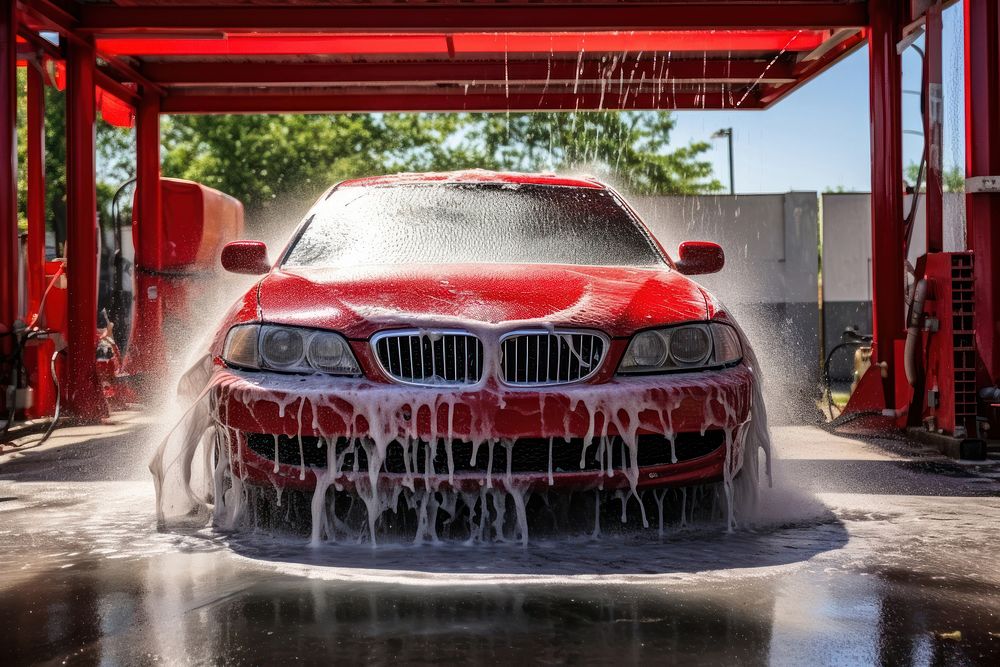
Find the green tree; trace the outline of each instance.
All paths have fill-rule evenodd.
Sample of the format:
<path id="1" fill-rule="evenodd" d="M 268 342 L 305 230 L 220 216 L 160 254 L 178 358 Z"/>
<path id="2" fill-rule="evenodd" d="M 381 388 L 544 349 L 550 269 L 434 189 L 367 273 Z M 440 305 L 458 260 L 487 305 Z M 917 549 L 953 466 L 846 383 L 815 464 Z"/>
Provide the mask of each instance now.
<path id="1" fill-rule="evenodd" d="M 164 122 L 164 175 L 191 179 L 221 190 L 241 200 L 249 210 L 266 208 L 283 195 L 313 196 L 336 180 L 401 168 L 432 168 L 441 163 L 441 147 L 458 126 L 455 118 L 425 115 L 344 114 L 340 115 L 276 115 L 174 116 Z"/>
<path id="2" fill-rule="evenodd" d="M 944 169 L 942 176 L 942 188 L 944 192 L 964 192 L 965 186 L 965 177 L 964 170 L 956 164 Z M 916 183 L 919 173 L 919 165 L 916 163 L 910 163 L 905 170 L 907 180 L 912 184 Z M 923 191 L 926 189 L 926 173 L 920 190 Z"/>
<path id="3" fill-rule="evenodd" d="M 443 170 L 475 167 L 530 171 L 586 171 L 611 179 L 637 194 L 694 193 L 721 190 L 721 184 L 712 177 L 711 164 L 700 157 L 710 146 L 702 142 L 672 150 L 668 141 L 675 122 L 669 112 L 584 112 L 576 113 L 459 114 L 386 114 L 177 116 L 164 120 L 164 175 L 193 179 L 228 193 L 244 202 L 250 216 L 286 195 L 309 198 L 339 179 L 397 171 Z"/>
<path id="4" fill-rule="evenodd" d="M 45 99 L 45 136 L 46 220 L 47 228 L 55 232 L 57 244 L 61 244 L 65 239 L 66 193 L 66 156 L 65 93 L 47 85 L 44 89 Z M 134 132 L 128 129 L 113 127 L 98 117 L 96 125 L 97 204 L 98 218 L 102 225 L 108 225 L 111 197 L 121 182 L 133 176 L 135 171 Z M 27 219 L 27 135 L 26 131 L 27 105 L 27 79 L 26 68 L 17 68 L 18 114 L 17 118 L 18 164 L 18 209 L 19 225 L 24 229 Z"/>
<path id="5" fill-rule="evenodd" d="M 529 171 L 586 171 L 618 183 L 635 194 L 695 194 L 722 190 L 721 183 L 712 177 L 712 165 L 700 157 L 711 146 L 706 142 L 697 142 L 671 150 L 669 138 L 676 122 L 669 112 L 604 112 L 553 112 L 510 114 L 476 114 L 469 117 L 468 137 L 473 146 L 481 149 L 480 160 L 483 167 Z"/>

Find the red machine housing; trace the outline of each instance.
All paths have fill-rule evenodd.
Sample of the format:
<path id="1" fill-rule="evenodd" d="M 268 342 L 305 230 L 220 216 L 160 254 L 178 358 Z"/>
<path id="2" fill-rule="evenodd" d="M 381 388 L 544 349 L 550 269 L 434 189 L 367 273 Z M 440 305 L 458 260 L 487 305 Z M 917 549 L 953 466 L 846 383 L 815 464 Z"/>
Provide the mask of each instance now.
<path id="1" fill-rule="evenodd" d="M 928 298 L 925 305 L 925 322 L 922 335 L 926 374 L 923 400 L 924 408 L 922 416 L 930 430 L 941 431 L 959 438 L 976 436 L 977 400 L 974 291 L 973 276 L 973 254 L 966 252 L 932 253 L 927 255 L 926 275 L 930 285 Z"/>
<path id="2" fill-rule="evenodd" d="M 28 374 L 29 385 L 34 388 L 34 398 L 32 404 L 25 411 L 25 418 L 36 419 L 52 415 L 55 411 L 56 393 L 51 370 L 53 365 L 52 358 L 57 348 L 56 342 L 58 338 L 47 337 L 28 341 L 25 347 L 24 364 Z M 67 281 L 64 276 L 65 260 L 61 258 L 45 262 L 44 267 L 44 284 L 49 287 L 38 318 L 38 324 L 45 329 L 55 332 L 64 344 L 67 336 L 68 303 L 67 296 Z M 54 365 L 61 382 L 64 376 L 63 362 L 61 358 L 57 358 Z"/>
<path id="3" fill-rule="evenodd" d="M 218 265 L 222 247 L 228 242 L 241 237 L 244 230 L 244 210 L 240 201 L 215 189 L 187 180 L 164 178 L 160 180 L 163 225 L 143 225 L 138 205 L 134 207 L 133 238 L 135 249 L 135 280 L 133 326 L 122 367 L 122 374 L 141 380 L 163 372 L 174 355 L 170 341 L 186 328 L 190 319 L 194 297 L 204 282 L 211 279 Z M 154 233 L 158 228 L 163 230 L 162 235 Z"/>

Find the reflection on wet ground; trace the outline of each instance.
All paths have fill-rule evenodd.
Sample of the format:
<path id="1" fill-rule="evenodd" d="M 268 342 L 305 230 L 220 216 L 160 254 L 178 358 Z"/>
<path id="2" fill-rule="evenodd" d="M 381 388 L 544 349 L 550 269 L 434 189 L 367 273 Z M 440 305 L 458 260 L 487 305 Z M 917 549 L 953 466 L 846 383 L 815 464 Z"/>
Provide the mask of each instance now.
<path id="1" fill-rule="evenodd" d="M 637 535 L 492 546 L 327 546 L 310 550 L 298 539 L 268 535 L 218 535 L 206 530 L 163 534 L 154 528 L 151 485 L 139 475 L 103 475 L 95 471 L 100 457 L 54 452 L 13 468 L 0 465 L 0 534 L 6 557 L 0 576 L 1 657 L 4 664 L 67 662 L 73 664 L 344 662 L 602 663 L 853 664 L 1000 664 L 1000 576 L 993 564 L 998 547 L 996 482 L 974 477 L 932 475 L 868 446 L 808 429 L 778 429 L 778 447 L 788 455 L 777 468 L 778 486 L 765 494 L 764 520 L 757 531 L 726 534 L 717 526 L 701 526 L 665 535 Z M 53 470 L 66 465 L 63 482 Z"/>

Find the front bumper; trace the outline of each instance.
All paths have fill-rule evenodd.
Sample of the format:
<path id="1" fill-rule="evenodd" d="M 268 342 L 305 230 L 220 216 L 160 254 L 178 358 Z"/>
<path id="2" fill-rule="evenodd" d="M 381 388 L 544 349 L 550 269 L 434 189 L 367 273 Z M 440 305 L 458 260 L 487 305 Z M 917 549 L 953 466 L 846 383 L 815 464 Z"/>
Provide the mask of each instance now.
<path id="1" fill-rule="evenodd" d="M 573 489 L 696 485 L 721 479 L 729 448 L 735 450 L 729 460 L 738 461 L 750 415 L 753 375 L 743 364 L 727 369 L 645 377 L 617 377 L 607 382 L 526 389 L 499 386 L 489 380 L 473 388 L 418 387 L 322 376 L 302 377 L 218 369 L 212 392 L 213 412 L 230 451 L 233 473 L 246 482 L 311 490 L 319 479 L 340 488 L 403 486 L 459 489 L 553 487 Z M 366 458 L 385 454 L 376 474 L 367 472 Z"/>

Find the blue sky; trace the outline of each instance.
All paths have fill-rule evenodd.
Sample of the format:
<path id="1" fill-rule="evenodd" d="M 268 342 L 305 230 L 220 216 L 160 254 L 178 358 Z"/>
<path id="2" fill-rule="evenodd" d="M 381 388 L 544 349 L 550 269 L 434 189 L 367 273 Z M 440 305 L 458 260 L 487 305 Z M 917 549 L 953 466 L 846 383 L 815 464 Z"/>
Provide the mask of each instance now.
<path id="1" fill-rule="evenodd" d="M 847 190 L 868 191 L 870 187 L 870 140 L 867 48 L 863 48 L 765 111 L 677 111 L 677 125 L 670 141 L 676 145 L 708 139 L 718 128 L 733 127 L 736 192 L 783 192 L 791 190 L 823 191 L 841 186 Z M 944 165 L 964 164 L 964 129 L 961 3 L 955 3 L 944 14 L 943 62 L 945 108 Z M 904 90 L 919 91 L 921 59 L 912 48 L 903 54 Z M 728 188 L 728 159 L 725 139 L 716 140 L 710 155 L 718 178 Z M 918 95 L 903 93 L 904 130 L 921 130 Z M 922 137 L 904 133 L 904 163 L 918 162 L 922 148 Z"/>

